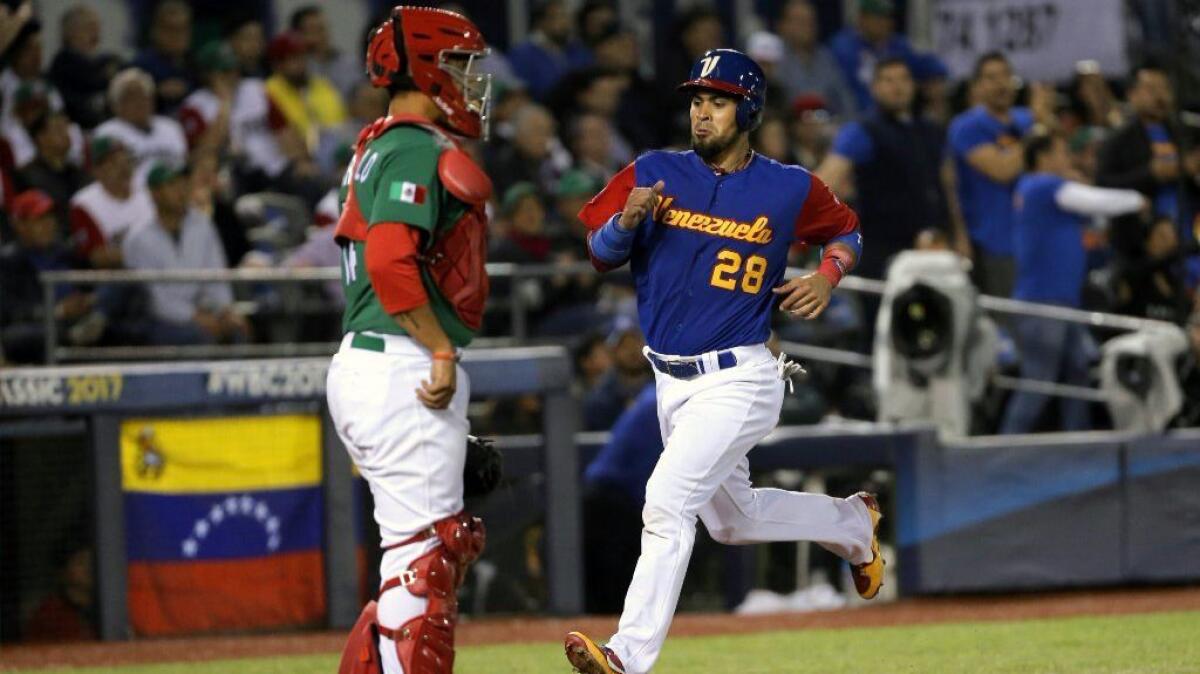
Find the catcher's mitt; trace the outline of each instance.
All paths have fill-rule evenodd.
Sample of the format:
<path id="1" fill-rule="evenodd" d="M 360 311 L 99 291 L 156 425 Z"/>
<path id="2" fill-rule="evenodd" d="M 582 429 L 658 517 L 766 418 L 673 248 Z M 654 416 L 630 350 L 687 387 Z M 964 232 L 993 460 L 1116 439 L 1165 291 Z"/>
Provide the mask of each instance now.
<path id="1" fill-rule="evenodd" d="M 464 498 L 485 496 L 495 490 L 503 477 L 503 455 L 495 448 L 493 440 L 467 435 L 467 450 L 463 476 Z"/>

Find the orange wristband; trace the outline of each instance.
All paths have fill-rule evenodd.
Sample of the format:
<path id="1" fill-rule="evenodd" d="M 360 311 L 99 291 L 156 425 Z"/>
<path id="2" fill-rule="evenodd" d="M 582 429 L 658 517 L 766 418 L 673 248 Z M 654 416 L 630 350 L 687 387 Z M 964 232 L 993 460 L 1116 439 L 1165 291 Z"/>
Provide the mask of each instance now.
<path id="1" fill-rule="evenodd" d="M 457 361 L 457 356 L 454 352 L 448 351 L 439 351 L 432 354 L 432 359 L 434 360 Z"/>

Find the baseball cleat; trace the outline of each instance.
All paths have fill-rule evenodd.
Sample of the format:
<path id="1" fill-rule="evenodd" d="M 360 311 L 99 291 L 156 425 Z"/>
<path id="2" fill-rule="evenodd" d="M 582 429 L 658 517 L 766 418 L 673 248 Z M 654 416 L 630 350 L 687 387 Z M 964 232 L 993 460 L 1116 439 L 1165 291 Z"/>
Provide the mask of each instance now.
<path id="1" fill-rule="evenodd" d="M 860 498 L 867 508 L 872 524 L 872 534 L 871 549 L 873 556 L 869 562 L 850 566 L 856 589 L 863 599 L 873 599 L 878 593 L 883 584 L 885 561 L 880 553 L 878 538 L 878 529 L 882 514 L 875 496 L 866 492 L 859 492 L 856 496 Z"/>
<path id="2" fill-rule="evenodd" d="M 580 632 L 570 632 L 566 637 L 564 642 L 566 657 L 576 672 L 580 674 L 625 674 L 624 667 L 620 660 L 609 648 L 600 646 L 591 639 Z"/>

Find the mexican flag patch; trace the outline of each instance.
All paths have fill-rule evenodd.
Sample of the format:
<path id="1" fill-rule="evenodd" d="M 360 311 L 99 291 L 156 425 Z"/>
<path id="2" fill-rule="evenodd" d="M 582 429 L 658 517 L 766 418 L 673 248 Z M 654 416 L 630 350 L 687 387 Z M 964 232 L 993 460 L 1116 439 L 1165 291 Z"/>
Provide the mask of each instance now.
<path id="1" fill-rule="evenodd" d="M 427 190 L 425 186 L 406 181 L 397 181 L 390 184 L 389 198 L 392 200 L 419 205 L 425 203 Z"/>

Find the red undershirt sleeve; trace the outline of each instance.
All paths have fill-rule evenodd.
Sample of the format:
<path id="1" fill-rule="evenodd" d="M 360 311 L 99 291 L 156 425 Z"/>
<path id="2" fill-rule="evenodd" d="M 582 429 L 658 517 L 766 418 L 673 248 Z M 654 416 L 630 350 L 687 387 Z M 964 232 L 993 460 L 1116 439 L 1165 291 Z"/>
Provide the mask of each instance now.
<path id="1" fill-rule="evenodd" d="M 594 267 L 601 272 L 612 270 L 613 266 L 595 257 L 591 251 L 591 238 L 599 228 L 603 225 L 615 214 L 622 211 L 629 194 L 636 185 L 636 176 L 635 163 L 631 163 L 615 175 L 603 189 L 585 204 L 578 214 L 580 221 L 584 223 L 588 230 L 588 253 Z"/>
<path id="2" fill-rule="evenodd" d="M 425 304 L 429 301 L 423 285 L 417 260 L 421 234 L 418 230 L 403 223 L 378 223 L 368 229 L 365 245 L 365 265 L 370 282 L 385 311 L 392 314 L 408 311 Z"/>
<path id="3" fill-rule="evenodd" d="M 822 180 L 812 175 L 809 193 L 795 224 L 795 234 L 797 242 L 810 245 L 814 244 L 826 247 L 818 271 L 836 286 L 844 274 L 854 267 L 857 261 L 857 250 L 861 245 L 858 217 L 854 211 L 839 200 Z"/>
<path id="4" fill-rule="evenodd" d="M 579 219 L 592 231 L 597 229 L 616 213 L 622 211 L 629 194 L 636 185 L 635 163 L 631 163 L 616 174 L 605 187 L 583 206 L 578 215 Z"/>

